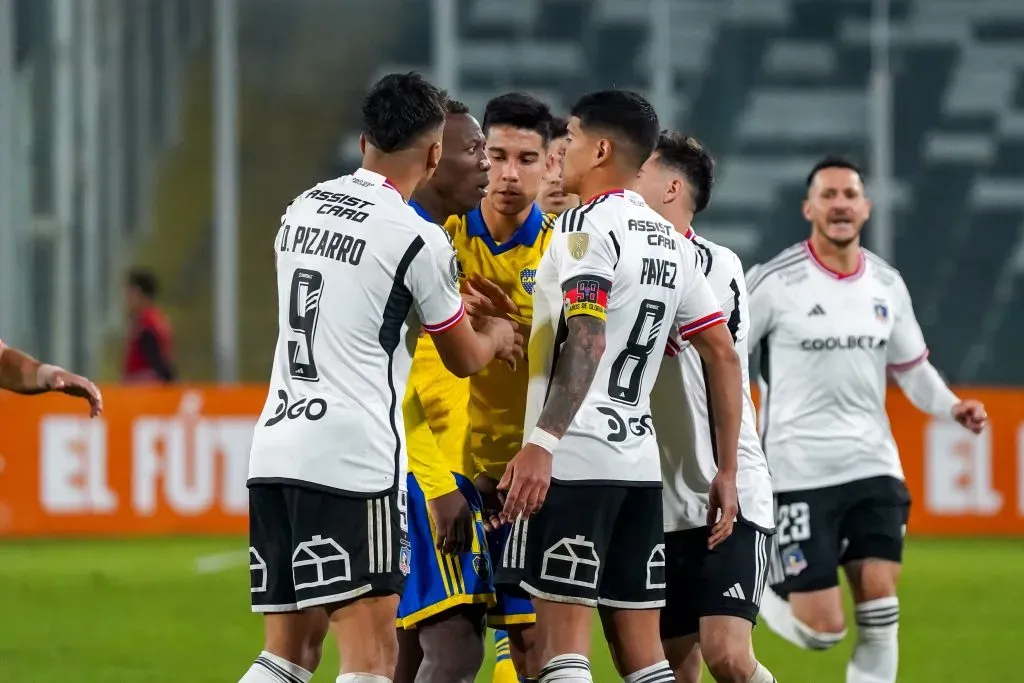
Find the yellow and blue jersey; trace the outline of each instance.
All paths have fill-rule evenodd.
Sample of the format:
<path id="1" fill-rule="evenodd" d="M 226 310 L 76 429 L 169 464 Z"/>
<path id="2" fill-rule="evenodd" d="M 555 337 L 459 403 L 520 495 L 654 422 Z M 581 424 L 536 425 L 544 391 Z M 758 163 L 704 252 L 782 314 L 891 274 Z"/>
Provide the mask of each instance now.
<path id="1" fill-rule="evenodd" d="M 517 320 L 527 338 L 533 315 L 532 296 L 537 266 L 550 240 L 554 214 L 544 214 L 535 204 L 528 217 L 510 238 L 502 244 L 497 244 L 488 230 L 479 208 L 463 216 L 449 218 L 445 226 L 452 238 L 460 265 L 460 277 L 479 275 L 496 283 L 514 302 L 521 312 Z M 503 362 L 493 362 L 470 379 L 469 407 L 470 441 L 469 449 L 477 469 L 474 474 L 485 473 L 496 480 L 500 479 L 509 461 L 521 449 L 529 373 L 528 364 L 523 362 L 513 371 Z"/>

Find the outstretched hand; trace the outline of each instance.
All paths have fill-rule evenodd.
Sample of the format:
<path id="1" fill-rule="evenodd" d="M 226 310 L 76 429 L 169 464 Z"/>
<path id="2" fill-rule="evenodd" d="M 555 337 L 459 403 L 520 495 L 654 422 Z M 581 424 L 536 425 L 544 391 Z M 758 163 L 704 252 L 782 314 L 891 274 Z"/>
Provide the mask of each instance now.
<path id="1" fill-rule="evenodd" d="M 63 393 L 75 397 L 86 399 L 90 406 L 90 417 L 95 417 L 102 413 L 103 408 L 102 395 L 94 383 L 82 376 L 71 373 L 57 366 L 45 364 L 39 367 L 37 376 L 39 386 L 48 391 Z"/>

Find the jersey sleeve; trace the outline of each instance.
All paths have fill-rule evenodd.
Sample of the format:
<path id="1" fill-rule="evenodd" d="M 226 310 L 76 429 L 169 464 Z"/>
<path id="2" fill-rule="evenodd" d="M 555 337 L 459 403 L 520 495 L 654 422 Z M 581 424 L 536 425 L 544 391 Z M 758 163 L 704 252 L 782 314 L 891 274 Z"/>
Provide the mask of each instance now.
<path id="1" fill-rule="evenodd" d="M 676 313 L 675 326 L 683 342 L 715 325 L 726 323 L 726 318 L 722 311 L 721 306 L 705 276 L 696 250 L 689 243 L 680 241 L 681 261 L 684 276 L 679 307 Z"/>
<path id="2" fill-rule="evenodd" d="M 727 326 L 735 344 L 741 340 L 745 340 L 748 333 L 750 324 L 748 300 L 744 275 L 739 257 L 734 254 L 730 260 L 730 267 L 728 287 L 727 291 L 723 291 L 720 300 L 720 307 L 727 320 Z"/>
<path id="3" fill-rule="evenodd" d="M 771 332 L 774 325 L 774 313 L 771 292 L 772 283 L 763 272 L 764 268 L 763 264 L 757 264 L 749 269 L 745 276 L 745 285 L 747 289 L 747 301 L 750 318 L 747 336 L 748 347 L 753 348 L 767 335 Z"/>
<path id="4" fill-rule="evenodd" d="M 928 359 L 928 350 L 921 330 L 915 315 L 910 295 L 902 278 L 898 278 L 893 286 L 893 307 L 894 323 L 887 352 L 888 370 L 895 372 L 905 371 Z"/>
<path id="5" fill-rule="evenodd" d="M 578 315 L 588 315 L 602 320 L 606 319 L 609 293 L 611 288 L 618 257 L 617 242 L 613 227 L 580 212 L 570 211 L 560 217 L 545 256 L 551 259 L 556 266 L 564 297 L 565 316 L 567 320 Z"/>
<path id="6" fill-rule="evenodd" d="M 425 223 L 421 231 L 423 246 L 411 261 L 406 277 L 406 283 L 412 295 L 415 306 L 425 331 L 431 334 L 441 333 L 453 327 L 464 316 L 465 311 L 458 287 L 458 264 L 456 254 L 449 238 L 439 227 Z"/>

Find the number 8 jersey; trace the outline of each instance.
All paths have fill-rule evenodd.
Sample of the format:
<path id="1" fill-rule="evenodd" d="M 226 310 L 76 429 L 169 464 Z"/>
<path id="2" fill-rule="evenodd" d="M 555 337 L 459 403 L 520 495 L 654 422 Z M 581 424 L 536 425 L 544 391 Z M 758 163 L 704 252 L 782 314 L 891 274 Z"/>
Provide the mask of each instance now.
<path id="1" fill-rule="evenodd" d="M 356 496 L 373 496 L 404 487 L 406 466 L 402 402 L 420 325 L 429 333 L 439 333 L 455 325 L 465 313 L 458 289 L 456 256 L 445 230 L 420 218 L 385 177 L 361 168 L 356 173 L 320 184 L 296 198 L 287 209 L 276 238 L 279 331 L 267 401 L 255 429 L 250 456 L 248 483 L 285 483 Z"/>
<path id="2" fill-rule="evenodd" d="M 697 253 L 688 241 L 676 239 L 674 228 L 632 191 L 620 190 L 603 194 L 559 217 L 548 249 L 538 266 L 534 294 L 534 322 L 529 345 L 530 378 L 524 434 L 529 435 L 540 417 L 568 330 L 568 320 L 577 315 L 590 315 L 606 320 L 605 350 L 590 389 L 578 413 L 554 452 L 552 478 L 562 481 L 612 482 L 659 487 L 662 481 L 658 448 L 650 412 L 649 395 L 657 376 L 670 331 L 677 327 L 683 339 L 726 321 L 698 263 Z"/>

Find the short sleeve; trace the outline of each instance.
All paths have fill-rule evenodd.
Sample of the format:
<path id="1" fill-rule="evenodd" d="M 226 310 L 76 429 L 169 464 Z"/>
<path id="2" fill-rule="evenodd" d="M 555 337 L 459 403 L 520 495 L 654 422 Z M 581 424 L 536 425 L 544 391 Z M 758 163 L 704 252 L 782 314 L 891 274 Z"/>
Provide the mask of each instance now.
<path id="1" fill-rule="evenodd" d="M 406 283 L 425 331 L 431 334 L 441 333 L 456 325 L 466 312 L 458 288 L 458 264 L 456 254 L 447 236 L 440 227 L 425 223 L 421 231 L 422 246 L 412 259 L 406 278 Z"/>
<path id="2" fill-rule="evenodd" d="M 748 298 L 742 266 L 738 256 L 733 255 L 730 264 L 730 270 L 728 284 L 728 289 L 720 294 L 720 307 L 727 320 L 727 326 L 733 339 L 734 343 L 746 338 L 750 327 Z"/>
<path id="3" fill-rule="evenodd" d="M 680 337 L 684 341 L 718 324 L 726 323 L 726 318 L 716 297 L 701 268 L 697 252 L 688 242 L 680 240 L 679 244 L 684 279 L 679 307 L 676 313 L 675 325 Z"/>
<path id="4" fill-rule="evenodd" d="M 910 295 L 902 278 L 898 278 L 893 286 L 893 308 L 894 322 L 887 353 L 887 362 L 889 370 L 896 372 L 905 371 L 924 361 L 928 356 L 928 350 L 920 327 L 915 315 Z"/>
<path id="5" fill-rule="evenodd" d="M 618 258 L 617 242 L 611 227 L 602 226 L 599 221 L 578 211 L 569 211 L 559 219 L 544 258 L 550 259 L 556 269 L 564 297 L 566 319 L 581 315 L 588 315 L 604 320 L 606 316 L 608 296 L 611 289 Z"/>
<path id="6" fill-rule="evenodd" d="M 771 283 L 765 273 L 763 264 L 757 264 L 747 271 L 745 278 L 745 284 L 747 288 L 747 302 L 749 314 L 749 327 L 747 336 L 748 346 L 755 347 L 767 335 L 771 332 L 774 326 L 774 320 L 773 305 L 771 293 Z"/>

